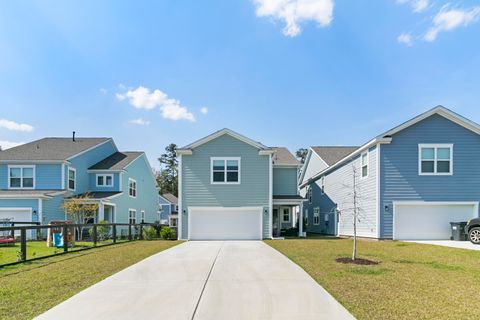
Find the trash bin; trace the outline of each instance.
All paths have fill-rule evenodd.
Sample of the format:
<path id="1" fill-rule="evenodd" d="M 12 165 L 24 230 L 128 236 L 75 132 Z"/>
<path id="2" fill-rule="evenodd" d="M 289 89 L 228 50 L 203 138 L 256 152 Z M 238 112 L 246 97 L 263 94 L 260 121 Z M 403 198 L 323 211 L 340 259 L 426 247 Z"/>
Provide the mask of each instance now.
<path id="1" fill-rule="evenodd" d="M 468 222 L 450 222 L 451 226 L 451 231 L 452 233 L 451 240 L 458 241 L 466 241 L 467 239 L 467 235 L 465 232 L 465 227 L 467 223 Z"/>

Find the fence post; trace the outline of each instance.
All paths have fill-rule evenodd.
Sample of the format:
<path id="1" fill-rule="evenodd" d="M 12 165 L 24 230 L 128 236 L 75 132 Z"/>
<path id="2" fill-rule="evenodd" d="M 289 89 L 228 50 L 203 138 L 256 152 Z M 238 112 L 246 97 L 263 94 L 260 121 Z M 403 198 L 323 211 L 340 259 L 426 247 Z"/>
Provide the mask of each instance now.
<path id="1" fill-rule="evenodd" d="M 128 240 L 131 241 L 132 241 L 132 226 L 133 225 L 129 224 L 128 229 Z"/>
<path id="2" fill-rule="evenodd" d="M 26 236 L 26 229 L 25 227 L 21 229 L 21 258 L 20 256 L 21 261 L 26 261 L 27 257 L 27 253 Z"/>
<path id="3" fill-rule="evenodd" d="M 68 252 L 68 227 L 65 223 L 65 225 L 63 225 L 63 229 L 62 234 L 63 232 L 63 238 L 64 252 Z"/>
<path id="4" fill-rule="evenodd" d="M 117 237 L 116 232 L 116 225 L 114 224 L 112 225 L 113 229 L 112 235 L 113 237 L 113 243 L 115 244 L 117 239 L 115 238 Z"/>
<path id="5" fill-rule="evenodd" d="M 140 224 L 139 234 L 139 238 L 140 240 L 144 240 L 143 237 L 143 224 Z"/>
<path id="6" fill-rule="evenodd" d="M 97 244 L 97 227 L 95 224 L 93 227 L 93 234 L 92 232 L 93 238 L 93 245 L 96 246 Z"/>
<path id="7" fill-rule="evenodd" d="M 159 239 L 161 234 L 161 230 L 162 226 L 160 225 L 156 225 L 158 226 L 154 229 L 156 229 L 157 237 Z"/>

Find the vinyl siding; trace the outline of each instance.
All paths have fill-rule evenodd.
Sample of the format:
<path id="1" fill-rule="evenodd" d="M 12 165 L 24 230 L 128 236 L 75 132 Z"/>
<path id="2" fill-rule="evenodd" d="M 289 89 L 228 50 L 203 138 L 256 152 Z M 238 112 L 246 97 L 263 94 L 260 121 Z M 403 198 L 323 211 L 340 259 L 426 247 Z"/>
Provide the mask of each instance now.
<path id="1" fill-rule="evenodd" d="M 268 235 L 269 175 L 269 156 L 259 156 L 258 149 L 228 135 L 224 135 L 194 149 L 192 155 L 182 157 L 182 209 L 182 237 L 188 237 L 188 207 L 194 206 L 213 207 L 235 207 L 260 206 L 266 208 L 267 214 L 264 209 L 264 236 Z M 241 184 L 231 185 L 212 185 L 210 174 L 210 157 L 241 157 Z"/>
<path id="2" fill-rule="evenodd" d="M 37 220 L 38 222 L 38 215 L 39 211 L 38 206 L 38 199 L 3 199 L 1 200 L 0 201 L 0 208 L 31 208 L 32 214 L 32 221 L 36 222 Z"/>
<path id="3" fill-rule="evenodd" d="M 35 164 L 35 189 L 40 190 L 61 190 L 61 164 Z M 8 189 L 8 164 L 0 164 L 0 189 Z M 32 165 L 27 163 L 23 164 L 19 164 L 15 163 L 14 165 Z"/>
<path id="4" fill-rule="evenodd" d="M 439 115 L 434 115 L 394 135 L 391 144 L 381 146 L 381 178 L 380 182 L 381 190 L 381 238 L 393 238 L 393 214 L 392 201 L 399 201 L 480 201 L 480 168 L 477 163 L 480 156 L 480 136 L 449 120 Z M 418 144 L 438 143 L 453 144 L 453 176 L 419 176 L 418 171 Z M 389 210 L 384 210 L 387 205 Z"/>
<path id="5" fill-rule="evenodd" d="M 273 167 L 273 195 L 297 195 L 297 184 L 298 172 L 297 168 L 277 168 Z"/>
<path id="6" fill-rule="evenodd" d="M 118 173 L 113 173 L 105 171 L 105 172 L 92 173 L 88 173 L 89 177 L 89 179 L 90 191 L 101 192 L 115 192 L 120 191 L 120 174 Z M 98 187 L 96 186 L 96 182 L 97 174 L 112 174 L 113 176 L 113 186 L 111 187 Z"/>
<path id="7" fill-rule="evenodd" d="M 56 196 L 51 199 L 47 200 L 43 200 L 43 219 L 42 223 L 48 223 L 53 220 L 65 220 L 65 212 L 62 206 L 64 200 L 64 196 L 62 195 L 58 195 L 60 196 Z M 70 219 L 67 215 L 67 220 Z"/>

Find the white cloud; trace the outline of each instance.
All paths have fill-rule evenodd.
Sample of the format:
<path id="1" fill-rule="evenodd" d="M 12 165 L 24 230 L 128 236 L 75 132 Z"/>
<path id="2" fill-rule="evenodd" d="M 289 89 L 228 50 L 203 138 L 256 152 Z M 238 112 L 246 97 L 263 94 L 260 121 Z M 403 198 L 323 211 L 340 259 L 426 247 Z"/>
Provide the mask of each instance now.
<path id="1" fill-rule="evenodd" d="M 402 33 L 397 37 L 397 41 L 400 43 L 410 47 L 411 46 L 413 45 L 413 41 L 412 37 L 410 33 Z"/>
<path id="2" fill-rule="evenodd" d="M 24 142 L 14 142 L 2 140 L 0 140 L 0 145 L 2 149 L 3 150 L 4 150 L 15 147 L 19 145 L 24 144 Z"/>
<path id="3" fill-rule="evenodd" d="M 10 120 L 4 119 L 0 119 L 0 128 L 4 128 L 9 130 L 26 132 L 30 132 L 34 130 L 34 127 L 28 124 L 23 124 L 15 122 Z"/>
<path id="4" fill-rule="evenodd" d="M 480 16 L 480 6 L 477 6 L 470 9 L 461 9 L 453 8 L 449 5 L 444 5 L 441 9 L 433 19 L 433 26 L 428 30 L 424 36 L 424 40 L 431 42 L 435 41 L 439 33 L 443 31 L 450 31 L 458 27 L 463 26 L 467 26 L 472 23 L 477 21 Z"/>
<path id="5" fill-rule="evenodd" d="M 209 111 L 207 107 L 202 107 L 200 110 L 201 113 L 206 115 L 207 113 L 208 115 L 208 111 Z"/>
<path id="6" fill-rule="evenodd" d="M 410 4 L 410 5 L 415 13 L 419 13 L 424 11 L 429 8 L 430 5 L 429 0 L 397 0 L 397 3 L 402 4 L 406 4 L 406 3 Z"/>
<path id="7" fill-rule="evenodd" d="M 175 99 L 168 98 L 167 94 L 158 89 L 157 89 L 152 92 L 147 88 L 140 86 L 138 88 L 133 90 L 131 89 L 124 93 L 117 93 L 116 96 L 118 100 L 122 101 L 127 100 L 134 107 L 140 109 L 145 109 L 150 110 L 159 107 L 163 117 L 167 119 L 176 120 L 185 120 L 194 122 L 196 117 L 185 107 L 181 105 L 179 101 Z"/>
<path id="8" fill-rule="evenodd" d="M 330 25 L 333 18 L 333 9 L 334 5 L 333 0 L 253 0 L 256 7 L 256 15 L 260 17 L 270 17 L 276 20 L 282 20 L 286 24 L 283 30 L 284 35 L 292 37 L 299 35 L 301 31 L 300 23 L 306 21 L 313 21 L 317 22 L 319 26 L 324 27 Z"/>
<path id="9" fill-rule="evenodd" d="M 108 90 L 104 88 L 100 88 L 99 90 L 103 95 L 104 93 L 104 95 L 108 93 Z"/>
<path id="10" fill-rule="evenodd" d="M 133 119 L 128 122 L 131 124 L 132 124 L 144 126 L 148 126 L 150 123 L 151 122 L 143 119 L 144 118 L 139 118 L 137 119 Z"/>

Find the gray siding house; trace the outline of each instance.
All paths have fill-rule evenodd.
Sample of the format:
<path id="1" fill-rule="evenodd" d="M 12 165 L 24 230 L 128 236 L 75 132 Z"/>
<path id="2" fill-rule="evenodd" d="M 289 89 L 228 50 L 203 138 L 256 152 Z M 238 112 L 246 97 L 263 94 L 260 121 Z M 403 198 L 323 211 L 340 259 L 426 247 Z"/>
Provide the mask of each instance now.
<path id="1" fill-rule="evenodd" d="M 351 236 L 353 232 L 353 194 L 357 193 L 358 225 L 357 235 L 372 238 L 408 240 L 433 239 L 448 239 L 450 235 L 450 221 L 466 221 L 479 215 L 480 187 L 480 169 L 475 160 L 480 152 L 480 126 L 442 106 L 438 106 L 380 135 L 333 163 L 323 167 L 313 174 L 308 167 L 312 165 L 307 161 L 303 168 L 304 176 L 300 176 L 299 183 L 301 191 L 307 195 L 301 213 L 307 221 L 307 231 L 312 232 Z"/>
<path id="2" fill-rule="evenodd" d="M 282 230 L 295 226 L 295 208 L 299 207 L 303 199 L 298 195 L 297 182 L 299 163 L 286 148 L 268 147 L 228 129 L 223 129 L 193 143 L 177 150 L 179 161 L 179 238 L 191 240 L 232 239 L 259 239 L 280 236 Z"/>

